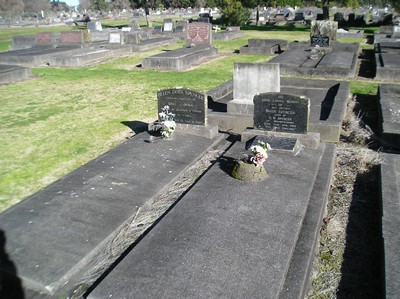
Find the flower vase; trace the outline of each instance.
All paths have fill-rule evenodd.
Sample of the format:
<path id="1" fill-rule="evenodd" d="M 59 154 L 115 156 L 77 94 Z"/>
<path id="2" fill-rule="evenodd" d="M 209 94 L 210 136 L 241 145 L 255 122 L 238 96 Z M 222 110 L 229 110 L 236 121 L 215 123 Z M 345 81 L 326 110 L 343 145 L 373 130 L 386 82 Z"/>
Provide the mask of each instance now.
<path id="1" fill-rule="evenodd" d="M 232 177 L 233 177 L 239 180 L 248 181 L 258 181 L 265 180 L 268 176 L 268 174 L 263 164 L 255 164 L 247 161 L 239 160 L 234 167 L 233 171 L 232 172 Z"/>

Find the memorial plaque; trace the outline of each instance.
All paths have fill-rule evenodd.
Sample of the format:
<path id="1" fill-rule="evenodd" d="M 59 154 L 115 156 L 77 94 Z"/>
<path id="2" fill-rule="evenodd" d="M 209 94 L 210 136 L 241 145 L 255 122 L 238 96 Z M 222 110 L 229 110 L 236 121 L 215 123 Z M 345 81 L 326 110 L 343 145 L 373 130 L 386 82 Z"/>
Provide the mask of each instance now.
<path id="1" fill-rule="evenodd" d="M 110 33 L 109 38 L 109 43 L 114 44 L 120 44 L 121 42 L 121 34 L 119 33 Z"/>
<path id="2" fill-rule="evenodd" d="M 78 44 L 83 43 L 83 32 L 79 31 L 74 31 L 72 32 L 61 32 L 60 35 L 60 43 L 67 43 Z"/>
<path id="3" fill-rule="evenodd" d="M 284 137 L 276 136 L 272 136 L 258 135 L 247 144 L 246 145 L 246 149 L 250 149 L 252 147 L 250 146 L 258 145 L 260 141 L 264 142 L 269 144 L 272 150 L 279 150 L 292 151 L 296 148 L 298 140 L 297 138 Z"/>
<path id="4" fill-rule="evenodd" d="M 39 32 L 41 33 L 37 33 L 36 36 L 35 43 L 38 44 L 53 44 L 54 40 L 55 42 L 54 35 L 52 32 Z"/>
<path id="5" fill-rule="evenodd" d="M 194 23 L 189 23 L 187 24 L 186 43 L 191 44 L 211 44 L 211 24 L 196 22 Z"/>
<path id="6" fill-rule="evenodd" d="M 316 36 L 312 36 L 311 39 L 311 46 L 317 46 L 317 45 L 321 47 L 329 47 L 329 37 L 327 36 L 320 35 Z"/>
<path id="7" fill-rule="evenodd" d="M 173 89 L 169 89 L 161 90 L 157 92 L 158 104 L 158 111 L 160 112 L 163 107 L 167 105 L 170 107 L 169 111 L 175 114 L 175 122 L 177 123 L 199 125 L 207 125 L 207 108 L 206 95 L 202 93 L 183 88 L 175 88 Z"/>
<path id="8" fill-rule="evenodd" d="M 295 95 L 278 93 L 263 93 L 255 96 L 254 99 L 254 128 L 269 131 L 296 133 L 304 134 L 302 133 L 307 133 L 309 117 L 310 103 L 310 99 L 303 96 L 299 96 Z"/>
<path id="9" fill-rule="evenodd" d="M 172 32 L 173 30 L 173 23 L 172 19 L 165 19 L 164 22 L 163 31 L 168 32 Z"/>

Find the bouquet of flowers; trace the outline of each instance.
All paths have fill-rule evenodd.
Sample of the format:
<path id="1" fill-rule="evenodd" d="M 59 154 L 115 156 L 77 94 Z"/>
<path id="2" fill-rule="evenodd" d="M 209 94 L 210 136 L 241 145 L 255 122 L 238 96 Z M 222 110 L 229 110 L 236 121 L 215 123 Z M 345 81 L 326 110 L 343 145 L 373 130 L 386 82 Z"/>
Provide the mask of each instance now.
<path id="1" fill-rule="evenodd" d="M 262 165 L 268 157 L 267 151 L 270 150 L 271 150 L 271 148 L 269 144 L 259 140 L 258 145 L 254 145 L 250 147 L 250 149 L 253 155 L 254 156 L 250 157 L 250 162 L 257 166 Z"/>
<path id="2" fill-rule="evenodd" d="M 172 135 L 176 127 L 176 124 L 174 120 L 175 114 L 174 114 L 169 111 L 170 107 L 167 105 L 162 108 L 162 110 L 159 114 L 161 129 L 161 133 L 162 137 L 166 138 L 170 138 Z"/>

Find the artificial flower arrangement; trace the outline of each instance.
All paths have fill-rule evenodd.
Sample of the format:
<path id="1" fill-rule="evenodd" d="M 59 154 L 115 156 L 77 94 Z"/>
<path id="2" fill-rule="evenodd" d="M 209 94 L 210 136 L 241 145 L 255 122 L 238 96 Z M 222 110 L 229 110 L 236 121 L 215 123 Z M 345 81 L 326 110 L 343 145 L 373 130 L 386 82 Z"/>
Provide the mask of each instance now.
<path id="1" fill-rule="evenodd" d="M 168 110 L 171 108 L 167 105 L 160 110 L 162 110 L 159 114 L 161 130 L 161 133 L 162 137 L 166 138 L 170 138 L 175 130 L 176 126 L 176 124 L 174 120 L 175 114 L 174 114 Z"/>
<path id="2" fill-rule="evenodd" d="M 258 145 L 254 145 L 250 147 L 250 149 L 253 155 L 254 156 L 250 157 L 250 162 L 256 165 L 256 166 L 261 165 L 265 162 L 268 157 L 267 151 L 271 150 L 271 146 L 269 144 L 259 140 Z"/>
<path id="3" fill-rule="evenodd" d="M 232 171 L 232 176 L 237 179 L 247 181 L 257 181 L 266 179 L 268 176 L 267 172 L 263 164 L 268 157 L 268 151 L 271 150 L 271 146 L 269 144 L 262 141 L 259 141 L 257 145 L 250 146 L 250 151 L 252 152 L 253 156 L 247 156 L 243 159 L 238 161 Z"/>

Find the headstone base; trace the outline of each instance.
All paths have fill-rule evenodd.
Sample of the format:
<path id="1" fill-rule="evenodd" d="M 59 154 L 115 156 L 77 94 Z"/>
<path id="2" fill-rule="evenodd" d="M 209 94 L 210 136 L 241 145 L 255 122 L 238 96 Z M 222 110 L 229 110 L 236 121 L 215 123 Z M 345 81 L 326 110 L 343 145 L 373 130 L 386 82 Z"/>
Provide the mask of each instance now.
<path id="1" fill-rule="evenodd" d="M 176 129 L 177 132 L 179 132 L 196 136 L 212 139 L 218 134 L 218 126 L 214 125 L 201 125 L 181 124 L 177 124 Z"/>

